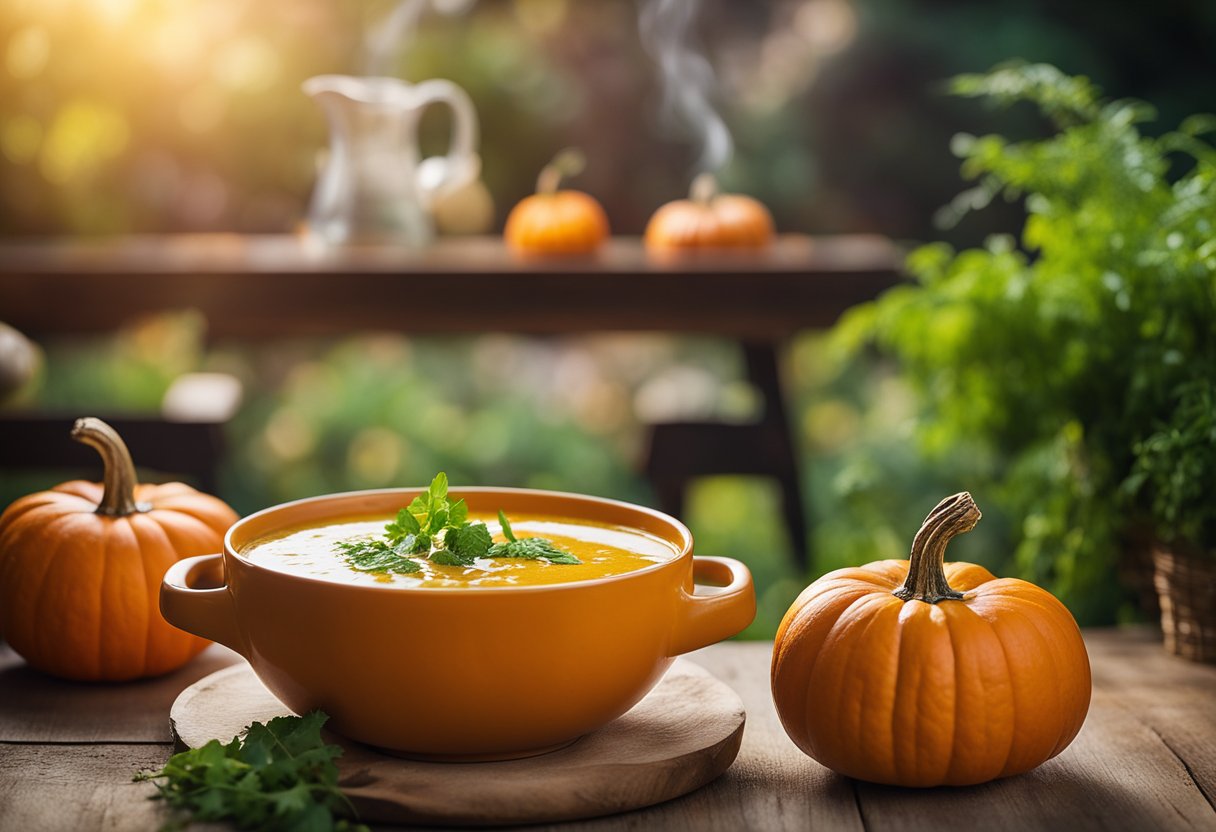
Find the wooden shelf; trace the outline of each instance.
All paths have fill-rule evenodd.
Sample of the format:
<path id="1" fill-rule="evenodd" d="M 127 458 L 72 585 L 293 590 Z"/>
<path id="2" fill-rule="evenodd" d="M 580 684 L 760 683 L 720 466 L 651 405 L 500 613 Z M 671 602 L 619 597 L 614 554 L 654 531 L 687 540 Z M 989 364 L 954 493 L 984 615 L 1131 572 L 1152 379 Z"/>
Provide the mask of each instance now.
<path id="1" fill-rule="evenodd" d="M 110 331 L 136 317 L 160 311 L 193 308 L 207 316 L 211 337 L 260 338 L 389 330 L 416 333 L 497 333 L 573 334 L 598 331 L 653 331 L 708 334 L 764 341 L 779 340 L 799 330 L 831 324 L 843 310 L 897 283 L 903 254 L 888 239 L 874 236 L 811 237 L 785 234 L 764 254 L 716 253 L 663 261 L 648 256 L 637 238 L 615 238 L 595 258 L 542 260 L 514 257 L 497 237 L 445 238 L 422 252 L 376 246 L 317 252 L 296 236 L 173 235 L 106 239 L 0 243 L 0 310 L 5 321 L 33 336 Z"/>

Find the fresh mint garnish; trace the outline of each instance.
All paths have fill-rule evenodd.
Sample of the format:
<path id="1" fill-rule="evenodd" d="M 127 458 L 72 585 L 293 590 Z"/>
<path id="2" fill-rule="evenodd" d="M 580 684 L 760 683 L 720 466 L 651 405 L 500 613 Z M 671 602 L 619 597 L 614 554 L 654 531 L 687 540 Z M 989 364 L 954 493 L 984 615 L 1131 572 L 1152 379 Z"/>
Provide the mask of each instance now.
<path id="1" fill-rule="evenodd" d="M 468 504 L 462 499 L 451 504 L 447 498 L 448 484 L 446 473 L 439 472 L 426 491 L 420 493 L 387 524 L 382 537 L 361 537 L 335 544 L 350 567 L 358 571 L 386 574 L 410 574 L 421 570 L 420 559 L 427 558 L 436 564 L 464 567 L 473 566 L 477 558 L 489 557 L 502 558 L 543 559 L 555 564 L 580 564 L 577 557 L 544 538 L 517 538 L 501 509 L 498 515 L 506 542 L 494 544 L 486 523 L 468 521 Z"/>

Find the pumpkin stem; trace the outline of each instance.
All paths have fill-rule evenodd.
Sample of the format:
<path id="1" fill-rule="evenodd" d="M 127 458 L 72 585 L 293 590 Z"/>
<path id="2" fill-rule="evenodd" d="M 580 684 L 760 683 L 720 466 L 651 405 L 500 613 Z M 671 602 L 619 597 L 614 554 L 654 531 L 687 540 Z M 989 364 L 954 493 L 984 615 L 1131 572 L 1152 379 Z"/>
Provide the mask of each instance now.
<path id="1" fill-rule="evenodd" d="M 971 495 L 965 491 L 942 500 L 926 518 L 914 540 L 909 560 L 909 572 L 903 585 L 892 592 L 895 596 L 905 601 L 918 600 L 933 604 L 949 599 L 961 599 L 964 595 L 951 589 L 944 574 L 944 560 L 947 543 L 956 535 L 971 531 L 982 516 Z"/>
<path id="2" fill-rule="evenodd" d="M 697 175 L 693 180 L 690 187 L 690 200 L 700 205 L 708 205 L 719 192 L 719 187 L 715 174 L 708 172 L 704 172 Z"/>
<path id="3" fill-rule="evenodd" d="M 586 166 L 586 157 L 578 148 L 565 148 L 557 153 L 553 159 L 542 169 L 537 180 L 536 193 L 550 195 L 557 191 L 563 178 L 575 176 L 582 172 Z"/>
<path id="4" fill-rule="evenodd" d="M 110 425 L 94 417 L 85 417 L 76 420 L 70 434 L 73 439 L 94 448 L 102 457 L 104 468 L 103 481 L 104 485 L 103 496 L 95 513 L 108 516 L 124 516 L 147 510 L 147 506 L 136 503 L 134 492 L 137 482 L 135 470 L 130 453 L 121 437 Z"/>

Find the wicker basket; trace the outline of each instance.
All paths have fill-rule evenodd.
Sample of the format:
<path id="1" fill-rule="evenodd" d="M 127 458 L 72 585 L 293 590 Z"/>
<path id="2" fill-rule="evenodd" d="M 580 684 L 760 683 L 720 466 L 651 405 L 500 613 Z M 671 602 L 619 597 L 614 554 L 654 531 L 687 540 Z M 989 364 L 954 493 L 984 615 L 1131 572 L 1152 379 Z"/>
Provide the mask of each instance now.
<path id="1" fill-rule="evenodd" d="M 1216 663 L 1216 558 L 1158 546 L 1152 551 L 1155 570 L 1154 581 L 1160 600 L 1162 625 L 1166 649 L 1174 654 L 1196 661 Z"/>

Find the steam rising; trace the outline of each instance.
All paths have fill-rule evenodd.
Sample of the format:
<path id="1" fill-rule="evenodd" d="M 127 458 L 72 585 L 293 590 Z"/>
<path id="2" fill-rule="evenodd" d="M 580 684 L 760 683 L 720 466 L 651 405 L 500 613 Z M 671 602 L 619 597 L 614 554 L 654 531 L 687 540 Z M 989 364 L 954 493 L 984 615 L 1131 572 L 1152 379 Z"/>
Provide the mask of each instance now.
<path id="1" fill-rule="evenodd" d="M 370 76 L 382 76 L 391 74 L 395 59 L 412 41 L 419 20 L 429 6 L 442 15 L 464 14 L 477 0 L 401 0 L 390 13 L 377 25 L 369 31 L 365 38 L 366 74 Z"/>
<path id="2" fill-rule="evenodd" d="M 693 23 L 699 16 L 703 0 L 641 0 L 642 6 L 639 18 L 640 33 L 643 46 L 659 67 L 663 98 L 661 116 L 664 123 L 695 140 L 698 146 L 699 156 L 696 166 L 700 171 L 718 171 L 729 161 L 733 153 L 733 139 L 727 127 L 710 100 L 717 86 L 714 70 L 708 60 L 689 42 Z"/>

